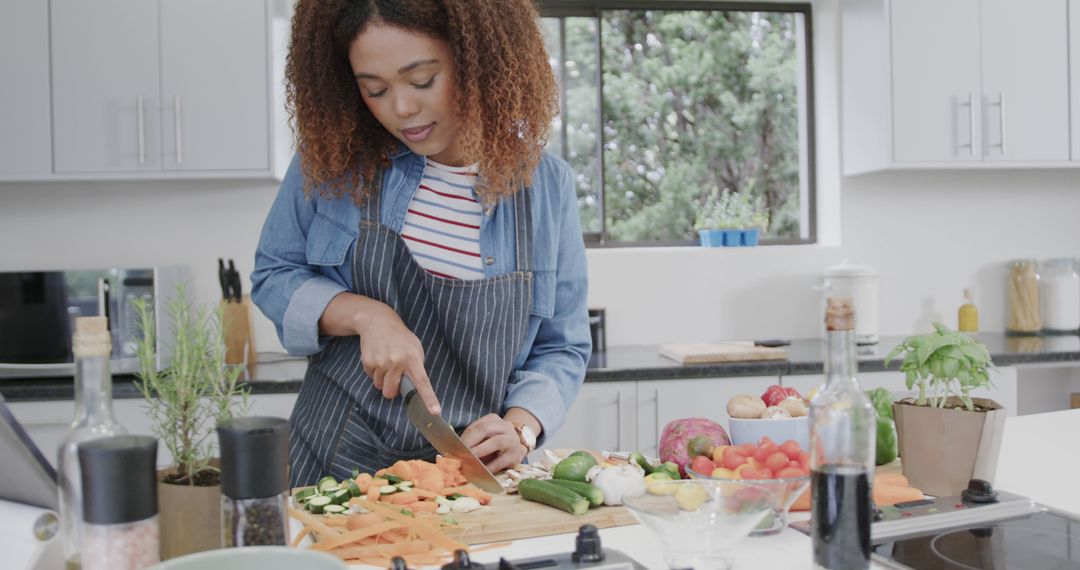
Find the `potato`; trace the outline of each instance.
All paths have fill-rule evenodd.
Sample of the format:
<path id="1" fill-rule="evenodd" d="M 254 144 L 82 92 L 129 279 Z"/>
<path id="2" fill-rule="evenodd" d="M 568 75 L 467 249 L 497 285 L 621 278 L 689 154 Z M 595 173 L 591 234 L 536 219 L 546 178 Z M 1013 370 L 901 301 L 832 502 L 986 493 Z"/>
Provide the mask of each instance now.
<path id="1" fill-rule="evenodd" d="M 778 407 L 782 408 L 789 413 L 791 417 L 800 417 L 808 415 L 808 407 L 801 399 L 795 398 L 788 398 L 781 401 L 778 405 Z"/>
<path id="2" fill-rule="evenodd" d="M 760 418 L 766 407 L 762 399 L 753 395 L 738 395 L 731 398 L 727 404 L 727 412 L 730 418 L 747 419 L 755 419 Z"/>
<path id="3" fill-rule="evenodd" d="M 765 408 L 760 417 L 762 419 L 791 418 L 791 414 L 785 409 L 779 406 L 773 406 Z"/>

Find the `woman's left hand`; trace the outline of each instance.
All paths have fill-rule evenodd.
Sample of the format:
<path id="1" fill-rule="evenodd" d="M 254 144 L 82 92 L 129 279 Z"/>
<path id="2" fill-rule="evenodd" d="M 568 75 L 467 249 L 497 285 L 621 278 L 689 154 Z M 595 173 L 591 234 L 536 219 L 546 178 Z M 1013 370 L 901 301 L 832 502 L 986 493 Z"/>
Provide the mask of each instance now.
<path id="1" fill-rule="evenodd" d="M 477 420 L 466 428 L 462 435 L 462 440 L 470 449 L 486 466 L 493 473 L 497 473 L 523 460 L 527 451 L 512 423 L 496 414 L 489 414 Z"/>

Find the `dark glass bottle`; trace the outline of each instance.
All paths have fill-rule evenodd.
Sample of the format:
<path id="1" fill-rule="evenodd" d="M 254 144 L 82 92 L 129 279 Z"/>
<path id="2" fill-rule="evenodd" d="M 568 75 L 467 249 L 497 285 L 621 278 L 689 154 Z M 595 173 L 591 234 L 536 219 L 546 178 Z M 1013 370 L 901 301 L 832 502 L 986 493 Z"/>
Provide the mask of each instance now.
<path id="1" fill-rule="evenodd" d="M 812 502 L 811 523 L 815 569 L 847 570 L 868 568 L 871 549 L 870 530 L 873 509 L 871 487 L 875 458 L 876 413 L 856 380 L 855 317 L 851 299 L 829 298 L 826 309 L 825 358 L 826 387 L 814 396 L 810 406 L 810 457 Z"/>

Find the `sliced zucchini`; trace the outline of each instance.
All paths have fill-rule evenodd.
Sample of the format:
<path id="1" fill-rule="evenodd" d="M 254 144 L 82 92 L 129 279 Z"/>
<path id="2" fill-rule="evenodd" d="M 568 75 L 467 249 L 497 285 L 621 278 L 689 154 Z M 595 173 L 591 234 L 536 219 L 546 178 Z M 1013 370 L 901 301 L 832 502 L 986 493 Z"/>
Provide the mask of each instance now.
<path id="1" fill-rule="evenodd" d="M 396 486 L 400 491 L 405 492 L 412 490 L 414 486 L 412 483 L 406 482 L 401 483 L 396 485 Z"/>
<path id="2" fill-rule="evenodd" d="M 358 469 L 359 468 L 353 467 L 351 473 L 352 471 L 352 479 L 356 479 L 358 477 L 360 473 Z"/>
<path id="3" fill-rule="evenodd" d="M 314 514 L 322 514 L 326 506 L 330 505 L 332 501 L 331 497 L 323 495 L 312 497 L 307 503 L 307 507 L 310 512 Z"/>
<path id="4" fill-rule="evenodd" d="M 384 473 L 380 478 L 385 479 L 388 483 L 396 485 L 403 482 L 403 479 L 401 477 L 388 473 Z"/>
<path id="5" fill-rule="evenodd" d="M 342 514 L 346 512 L 347 508 L 341 505 L 335 504 L 329 504 L 331 505 L 326 505 L 323 509 L 324 514 Z"/>
<path id="6" fill-rule="evenodd" d="M 349 490 L 350 494 L 354 497 L 360 496 L 362 494 L 360 489 L 357 483 L 353 480 L 347 480 L 345 487 Z"/>
<path id="7" fill-rule="evenodd" d="M 317 488 L 312 487 L 302 489 L 296 492 L 293 496 L 296 501 L 303 503 L 310 499 L 312 497 L 318 494 Z"/>
<path id="8" fill-rule="evenodd" d="M 332 503 L 340 505 L 346 503 L 352 496 L 348 489 L 339 489 L 329 495 Z"/>
<path id="9" fill-rule="evenodd" d="M 380 488 L 380 494 L 385 495 L 392 494 L 398 492 L 398 487 L 395 485 L 386 485 Z"/>
<path id="10" fill-rule="evenodd" d="M 328 480 L 323 480 L 319 482 L 318 488 L 321 493 L 329 493 L 334 491 L 338 489 L 339 485 L 337 481 L 332 478 Z"/>

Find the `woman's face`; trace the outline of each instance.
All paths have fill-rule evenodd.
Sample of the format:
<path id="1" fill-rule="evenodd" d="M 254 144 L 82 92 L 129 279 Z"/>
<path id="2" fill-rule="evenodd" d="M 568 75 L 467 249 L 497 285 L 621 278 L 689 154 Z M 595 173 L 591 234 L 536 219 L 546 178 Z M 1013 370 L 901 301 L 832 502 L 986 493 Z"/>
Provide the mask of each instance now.
<path id="1" fill-rule="evenodd" d="M 454 68 L 451 50 L 446 42 L 377 22 L 369 26 L 353 40 L 349 53 L 349 59 L 363 100 L 379 122 L 392 134 L 414 152 L 444 164 L 458 166 L 466 164 L 457 146 L 459 126 Z"/>

